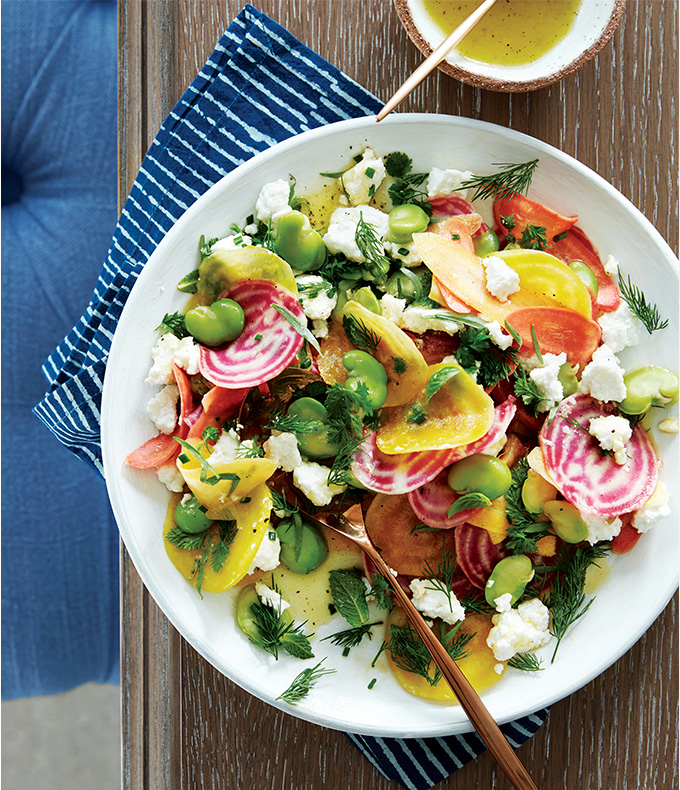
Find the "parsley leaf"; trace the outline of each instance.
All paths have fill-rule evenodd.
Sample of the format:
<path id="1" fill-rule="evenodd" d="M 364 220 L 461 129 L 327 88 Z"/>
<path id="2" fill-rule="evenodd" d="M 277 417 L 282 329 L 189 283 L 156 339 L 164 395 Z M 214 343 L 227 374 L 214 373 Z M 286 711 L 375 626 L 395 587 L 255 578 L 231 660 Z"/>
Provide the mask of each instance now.
<path id="1" fill-rule="evenodd" d="M 178 312 L 171 314 L 166 313 L 161 323 L 155 330 L 160 331 L 163 333 L 170 333 L 174 335 L 180 340 L 190 335 L 186 328 L 185 317 Z"/>

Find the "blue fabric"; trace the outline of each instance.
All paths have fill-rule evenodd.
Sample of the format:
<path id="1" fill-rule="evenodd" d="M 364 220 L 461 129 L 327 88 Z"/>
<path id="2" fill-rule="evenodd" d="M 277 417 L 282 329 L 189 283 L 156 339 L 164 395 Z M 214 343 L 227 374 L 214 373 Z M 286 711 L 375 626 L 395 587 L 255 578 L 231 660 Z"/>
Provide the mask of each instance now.
<path id="1" fill-rule="evenodd" d="M 183 212 L 218 179 L 260 151 L 309 128 L 377 112 L 380 102 L 251 6 L 246 6 L 222 37 L 204 68 L 166 119 L 147 154 L 118 223 L 108 255 L 85 314 L 46 361 L 43 369 L 51 387 L 34 411 L 63 444 L 101 473 L 99 414 L 102 383 L 112 336 L 130 290 L 152 251 Z M 476 734 L 438 739 L 395 740 L 350 735 L 351 740 L 379 770 L 408 788 L 424 789 L 439 781 L 485 749 Z M 513 746 L 525 741 L 541 724 L 547 711 L 507 726 Z"/>
<path id="2" fill-rule="evenodd" d="M 42 430 L 31 410 L 45 390 L 39 366 L 77 319 L 91 293 L 116 222 L 116 3 L 3 0 L 1 7 L 2 63 L 2 697 L 6 699 L 61 692 L 88 681 L 119 683 L 118 534 L 102 480 Z"/>

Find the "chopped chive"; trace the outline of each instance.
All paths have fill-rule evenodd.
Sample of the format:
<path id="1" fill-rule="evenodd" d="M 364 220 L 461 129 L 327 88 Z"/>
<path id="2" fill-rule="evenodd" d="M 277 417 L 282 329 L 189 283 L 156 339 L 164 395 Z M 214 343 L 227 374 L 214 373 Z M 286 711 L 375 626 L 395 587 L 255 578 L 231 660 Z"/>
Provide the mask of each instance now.
<path id="1" fill-rule="evenodd" d="M 257 334 L 254 339 L 259 342 L 260 341 L 262 340 L 263 336 L 262 334 Z"/>
<path id="2" fill-rule="evenodd" d="M 369 197 L 372 197 L 375 193 L 376 189 L 375 184 L 372 184 L 369 189 L 368 194 Z"/>
<path id="3" fill-rule="evenodd" d="M 367 167 L 365 171 L 365 175 L 370 178 L 372 178 L 375 174 L 375 169 L 371 167 Z"/>
<path id="4" fill-rule="evenodd" d="M 350 653 L 350 649 L 349 647 L 345 647 L 342 653 L 343 657 L 347 657 Z"/>
<path id="5" fill-rule="evenodd" d="M 185 454 L 183 453 L 179 455 L 179 459 L 181 463 L 188 463 L 189 461 L 189 457 Z"/>
<path id="6" fill-rule="evenodd" d="M 565 231 L 560 233 L 553 237 L 553 242 L 558 242 L 564 239 L 568 236 L 568 231 Z"/>
<path id="7" fill-rule="evenodd" d="M 367 687 L 370 690 L 374 687 L 377 682 L 377 678 L 373 678 L 369 683 Z"/>
<path id="8" fill-rule="evenodd" d="M 251 498 L 252 497 L 246 496 L 239 501 L 244 504 L 251 502 Z"/>
<path id="9" fill-rule="evenodd" d="M 451 238 L 454 240 L 460 240 L 460 234 L 456 233 L 451 233 Z"/>
<path id="10" fill-rule="evenodd" d="M 353 161 L 357 163 L 361 161 L 363 159 L 363 155 L 361 154 L 359 154 L 353 157 Z"/>
<path id="11" fill-rule="evenodd" d="M 409 255 L 410 251 L 409 249 L 404 247 L 400 247 L 397 252 L 399 256 L 405 257 Z M 398 281 L 398 285 L 400 285 L 400 281 Z"/>

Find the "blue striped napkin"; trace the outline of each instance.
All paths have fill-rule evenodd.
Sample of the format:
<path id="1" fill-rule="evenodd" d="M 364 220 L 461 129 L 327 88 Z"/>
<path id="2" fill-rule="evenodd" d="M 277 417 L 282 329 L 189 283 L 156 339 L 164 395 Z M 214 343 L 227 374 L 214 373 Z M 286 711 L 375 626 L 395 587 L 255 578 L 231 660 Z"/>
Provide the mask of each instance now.
<path id="1" fill-rule="evenodd" d="M 224 33 L 208 61 L 162 125 L 147 154 L 121 214 L 112 243 L 91 300 L 82 318 L 42 366 L 50 389 L 33 411 L 64 445 L 103 475 L 100 438 L 100 411 L 102 384 L 113 334 L 127 297 L 144 265 L 163 237 L 189 206 L 214 183 L 249 158 L 283 140 L 308 129 L 351 118 L 375 114 L 383 104 L 290 35 L 287 31 L 248 4 Z M 412 790 L 426 790 L 485 750 L 476 734 L 438 738 L 400 740 L 348 735 L 379 771 Z M 511 743 L 517 747 L 538 729 L 548 714 L 545 710 L 503 727 Z"/>

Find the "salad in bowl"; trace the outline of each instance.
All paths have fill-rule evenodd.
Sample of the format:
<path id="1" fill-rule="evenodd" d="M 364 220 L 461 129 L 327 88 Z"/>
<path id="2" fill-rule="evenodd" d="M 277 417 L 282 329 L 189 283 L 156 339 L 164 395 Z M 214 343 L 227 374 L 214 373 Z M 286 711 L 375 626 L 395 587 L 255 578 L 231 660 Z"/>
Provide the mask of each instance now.
<path id="1" fill-rule="evenodd" d="M 404 689 L 425 699 L 454 700 L 417 634 L 394 607 L 386 585 L 341 539 L 324 534 L 304 516 L 319 509 L 341 511 L 357 500 L 364 506 L 369 536 L 478 691 L 502 680 L 507 665 L 524 672 L 543 669 L 535 650 L 549 643 L 554 658 L 564 634 L 588 611 L 588 596 L 608 571 L 607 555 L 627 553 L 657 521 L 670 514 L 668 489 L 659 478 L 660 460 L 644 424 L 649 412 L 678 402 L 678 375 L 653 363 L 626 372 L 615 355 L 667 324 L 611 257 L 603 261 L 573 216 L 564 216 L 525 195 L 538 160 L 511 164 L 482 175 L 450 168 L 415 173 L 409 154 L 363 149 L 339 172 L 321 174 L 328 182 L 315 195 L 302 191 L 293 177 L 263 184 L 251 213 L 220 238 L 197 238 L 197 255 L 176 287 L 187 295 L 186 311 L 161 316 L 147 382 L 160 387 L 146 408 L 159 433 L 127 455 L 128 466 L 153 470 L 173 495 L 163 529 L 168 557 L 199 595 L 240 587 L 234 616 L 251 643 L 276 658 L 313 659 L 314 639 L 305 606 L 319 574 L 325 577 L 326 595 L 313 606 L 315 626 L 339 612 L 344 627 L 326 638 L 348 651 L 373 637 Z M 319 664 L 282 691 L 282 699 L 296 703 L 330 667 Z M 677 419 L 662 419 L 659 431 L 677 433 Z"/>

